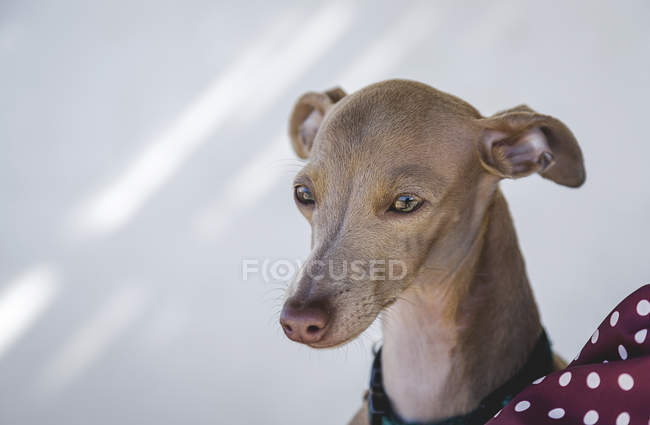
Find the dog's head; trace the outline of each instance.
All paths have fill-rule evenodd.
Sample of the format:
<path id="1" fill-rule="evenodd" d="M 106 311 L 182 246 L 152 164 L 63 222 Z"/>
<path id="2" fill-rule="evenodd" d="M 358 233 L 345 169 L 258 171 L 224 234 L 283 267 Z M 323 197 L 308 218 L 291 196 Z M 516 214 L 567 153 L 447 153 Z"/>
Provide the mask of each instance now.
<path id="1" fill-rule="evenodd" d="M 391 305 L 408 286 L 444 278 L 469 249 L 500 178 L 520 178 L 535 172 L 562 185 L 573 187 L 581 186 L 585 178 L 581 152 L 571 131 L 558 120 L 521 106 L 484 118 L 471 106 L 462 100 L 419 83 L 401 80 L 392 80 L 372 85 L 348 96 L 340 89 L 303 95 L 297 102 L 290 120 L 290 135 L 296 155 L 308 161 L 293 181 L 296 205 L 312 226 L 311 253 L 289 289 L 281 317 L 282 327 L 289 338 L 318 348 L 336 346 L 355 338 L 372 323 L 382 309 Z"/>

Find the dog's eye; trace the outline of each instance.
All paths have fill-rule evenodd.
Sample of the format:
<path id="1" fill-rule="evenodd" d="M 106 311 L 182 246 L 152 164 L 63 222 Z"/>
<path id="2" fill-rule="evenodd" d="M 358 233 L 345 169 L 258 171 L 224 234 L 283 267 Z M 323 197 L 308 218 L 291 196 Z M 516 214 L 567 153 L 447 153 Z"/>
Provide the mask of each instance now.
<path id="1" fill-rule="evenodd" d="M 309 188 L 304 185 L 297 185 L 294 190 L 295 196 L 298 202 L 306 205 L 313 204 L 315 201 L 312 193 Z"/>
<path id="2" fill-rule="evenodd" d="M 399 195 L 393 202 L 391 206 L 391 210 L 402 213 L 409 213 L 414 211 L 421 205 L 422 201 L 421 199 L 413 195 Z"/>

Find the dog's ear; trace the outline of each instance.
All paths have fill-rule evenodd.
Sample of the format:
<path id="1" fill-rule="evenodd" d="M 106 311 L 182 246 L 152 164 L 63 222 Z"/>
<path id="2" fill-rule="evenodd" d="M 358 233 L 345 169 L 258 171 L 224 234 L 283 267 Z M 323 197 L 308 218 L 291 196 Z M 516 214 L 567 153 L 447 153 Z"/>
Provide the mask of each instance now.
<path id="1" fill-rule="evenodd" d="M 581 150 L 572 132 L 558 119 L 537 113 L 526 105 L 521 105 L 516 107 L 479 120 L 483 128 L 478 148 L 482 164 L 490 172 L 503 178 L 519 178 L 537 172 L 543 177 L 568 187 L 580 187 L 585 180 L 585 172 Z"/>
<path id="2" fill-rule="evenodd" d="M 300 158 L 307 158 L 318 130 L 327 111 L 337 102 L 347 95 L 341 88 L 337 87 L 323 93 L 315 92 L 309 92 L 304 94 L 297 100 L 290 118 L 289 127 L 289 132 L 293 148 Z"/>

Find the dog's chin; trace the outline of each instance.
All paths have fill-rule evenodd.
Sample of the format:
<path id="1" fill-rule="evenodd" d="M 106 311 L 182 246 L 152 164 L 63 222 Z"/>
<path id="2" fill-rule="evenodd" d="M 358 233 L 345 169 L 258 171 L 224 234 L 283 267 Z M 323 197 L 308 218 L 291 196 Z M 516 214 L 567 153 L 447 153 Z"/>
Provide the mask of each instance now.
<path id="1" fill-rule="evenodd" d="M 363 331 L 348 338 L 341 340 L 327 340 L 321 341 L 314 343 L 304 343 L 311 348 L 318 349 L 333 349 L 341 347 L 347 344 L 357 338 Z"/>

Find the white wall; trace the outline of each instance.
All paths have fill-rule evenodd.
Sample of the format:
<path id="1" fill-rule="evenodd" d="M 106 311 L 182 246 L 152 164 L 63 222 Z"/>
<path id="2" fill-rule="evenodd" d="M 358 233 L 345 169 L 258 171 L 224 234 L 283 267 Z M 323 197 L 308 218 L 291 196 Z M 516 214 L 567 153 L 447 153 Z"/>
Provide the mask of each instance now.
<path id="1" fill-rule="evenodd" d="M 582 145 L 589 177 L 580 190 L 566 189 L 536 177 L 504 184 L 544 320 L 558 351 L 571 358 L 611 307 L 627 293 L 649 280 L 650 184 L 647 102 L 650 97 L 650 7 L 646 1 L 614 2 L 427 2 L 251 2 L 247 5 L 209 1 L 36 2 L 8 0 L 0 3 L 0 422 L 18 424 L 343 423 L 357 407 L 368 373 L 372 336 L 337 351 L 316 352 L 288 342 L 277 325 L 282 285 L 267 284 L 259 277 L 242 281 L 242 258 L 304 258 L 308 251 L 309 229 L 291 201 L 290 182 L 300 163 L 291 155 L 285 134 L 288 111 L 301 92 L 341 85 L 350 92 L 379 79 L 398 77 L 417 79 L 464 98 L 486 114 L 524 102 L 567 123 Z"/>

